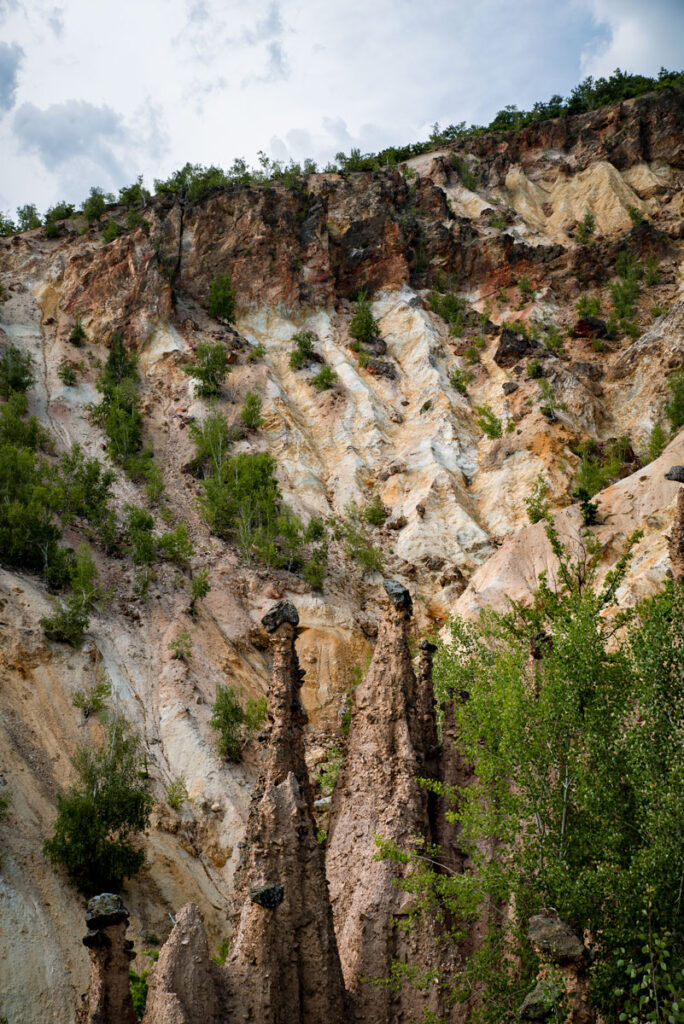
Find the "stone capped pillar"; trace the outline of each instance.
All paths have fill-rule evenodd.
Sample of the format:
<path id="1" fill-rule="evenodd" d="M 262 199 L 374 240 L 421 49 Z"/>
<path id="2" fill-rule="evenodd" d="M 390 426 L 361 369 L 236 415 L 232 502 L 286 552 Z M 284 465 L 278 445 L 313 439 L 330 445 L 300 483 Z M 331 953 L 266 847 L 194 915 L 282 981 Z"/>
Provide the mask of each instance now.
<path id="1" fill-rule="evenodd" d="M 307 719 L 298 697 L 303 677 L 294 647 L 299 616 L 293 604 L 282 600 L 261 621 L 272 637 L 273 667 L 269 699 L 270 737 L 267 765 L 252 803 L 246 838 L 245 857 L 236 874 L 236 887 L 243 905 L 226 969 L 235 1002 L 236 1020 L 267 1024 L 342 1024 L 347 1021 L 344 988 L 325 873 L 324 859 L 313 816 L 312 793 L 304 756 L 303 727 Z"/>
<path id="2" fill-rule="evenodd" d="M 90 899 L 85 918 L 88 931 L 82 942 L 89 949 L 91 960 L 91 978 L 89 990 L 77 1014 L 77 1024 L 136 1024 L 137 1020 L 130 991 L 129 968 L 131 960 L 135 958 L 132 941 L 125 938 L 129 914 L 120 897 L 114 894 L 105 893 Z"/>

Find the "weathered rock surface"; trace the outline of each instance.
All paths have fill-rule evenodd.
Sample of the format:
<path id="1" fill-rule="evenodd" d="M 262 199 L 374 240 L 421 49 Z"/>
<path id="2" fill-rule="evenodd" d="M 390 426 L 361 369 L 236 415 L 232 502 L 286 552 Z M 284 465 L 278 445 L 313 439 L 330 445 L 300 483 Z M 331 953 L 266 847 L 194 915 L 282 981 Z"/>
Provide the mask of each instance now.
<path id="1" fill-rule="evenodd" d="M 129 965 L 136 955 L 132 948 L 134 943 L 126 938 L 129 914 L 120 897 L 113 894 L 102 894 L 89 901 L 86 914 L 87 933 L 83 940 L 90 953 L 91 965 L 91 976 L 89 991 L 83 998 L 77 1014 L 77 1024 L 133 1024 L 137 1021 L 130 988 Z"/>

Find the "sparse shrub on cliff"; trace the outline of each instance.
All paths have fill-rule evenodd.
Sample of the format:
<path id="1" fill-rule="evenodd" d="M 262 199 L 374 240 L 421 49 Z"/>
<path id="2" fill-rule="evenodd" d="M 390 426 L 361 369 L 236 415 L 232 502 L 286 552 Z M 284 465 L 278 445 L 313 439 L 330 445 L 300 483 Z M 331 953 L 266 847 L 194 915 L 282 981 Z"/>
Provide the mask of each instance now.
<path id="1" fill-rule="evenodd" d="M 262 401 L 260 395 L 256 392 L 251 390 L 246 393 L 244 403 L 240 415 L 241 420 L 248 430 L 258 430 L 262 425 L 264 421 L 261 415 Z"/>
<path id="2" fill-rule="evenodd" d="M 349 503 L 345 508 L 345 518 L 339 527 L 340 535 L 345 544 L 345 555 L 360 566 L 364 572 L 372 573 L 382 571 L 383 559 L 381 551 L 373 545 L 362 523 L 359 508 L 354 504 Z"/>
<path id="3" fill-rule="evenodd" d="M 549 506 L 546 498 L 547 488 L 543 473 L 540 472 L 531 493 L 524 501 L 530 523 L 535 524 L 548 518 L 549 512 Z"/>
<path id="4" fill-rule="evenodd" d="M 580 317 L 584 317 L 591 316 L 595 317 L 599 316 L 601 309 L 601 303 L 599 295 L 591 296 L 582 293 L 576 307 L 576 311 Z"/>
<path id="5" fill-rule="evenodd" d="M 575 487 L 584 489 L 590 497 L 606 487 L 620 476 L 621 471 L 626 462 L 627 456 L 631 449 L 630 441 L 627 435 L 613 440 L 604 452 L 591 441 L 586 442 L 578 447 L 577 452 L 580 458 L 574 479 Z"/>
<path id="6" fill-rule="evenodd" d="M 323 589 L 326 577 L 328 565 L 328 545 L 324 541 L 313 548 L 310 558 L 304 565 L 302 571 L 302 575 L 305 581 L 315 590 L 321 591 Z"/>
<path id="7" fill-rule="evenodd" d="M 89 224 L 95 222 L 99 222 L 105 211 L 107 204 L 114 202 L 114 196 L 109 193 L 105 193 L 100 187 L 91 187 L 88 198 L 84 202 L 82 211 Z"/>
<path id="8" fill-rule="evenodd" d="M 661 422 L 657 421 L 654 425 L 649 434 L 647 440 L 644 464 L 650 463 L 661 456 L 668 442 L 668 436 Z"/>
<path id="9" fill-rule="evenodd" d="M 466 320 L 467 304 L 465 300 L 439 282 L 434 289 L 430 292 L 429 299 L 430 308 L 449 324 L 449 334 L 458 337 L 462 336 Z"/>
<path id="10" fill-rule="evenodd" d="M 330 796 L 334 790 L 342 763 L 343 759 L 343 754 L 339 747 L 335 746 L 328 751 L 328 757 L 326 761 L 319 765 L 315 781 L 319 786 L 324 796 Z"/>
<path id="11" fill-rule="evenodd" d="M 111 217 L 109 217 L 105 226 L 102 232 L 102 241 L 106 244 L 112 241 L 123 234 L 123 230 L 117 222 Z"/>
<path id="12" fill-rule="evenodd" d="M 73 706 L 82 712 L 86 720 L 92 715 L 99 715 L 106 711 L 111 694 L 111 682 L 105 670 L 100 665 L 94 685 L 87 689 L 78 689 L 72 699 Z"/>
<path id="13" fill-rule="evenodd" d="M 324 364 L 319 372 L 311 379 L 311 383 L 317 391 L 323 391 L 332 389 L 337 379 L 337 375 L 328 364 Z"/>
<path id="14" fill-rule="evenodd" d="M 236 292 L 228 273 L 222 273 L 212 280 L 210 287 L 210 292 L 208 306 L 208 312 L 211 317 L 230 323 L 234 318 L 236 303 Z"/>
<path id="15" fill-rule="evenodd" d="M 135 841 L 148 826 L 153 802 L 148 774 L 144 769 L 145 762 L 139 739 L 121 717 L 110 721 L 103 743 L 80 746 L 72 760 L 73 782 L 68 791 L 57 798 L 57 817 L 54 834 L 44 845 L 44 852 L 52 863 L 65 869 L 70 879 L 86 897 L 106 891 L 118 891 L 124 879 L 137 874 L 144 862 L 144 854 Z"/>
<path id="16" fill-rule="evenodd" d="M 65 360 L 63 360 L 58 367 L 57 374 L 60 380 L 68 387 L 72 387 L 76 385 L 77 381 L 77 374 L 72 365 Z"/>
<path id="17" fill-rule="evenodd" d="M 214 409 L 202 422 L 194 421 L 190 424 L 190 433 L 196 448 L 196 455 L 190 465 L 193 475 L 207 476 L 219 472 L 228 454 L 231 444 L 235 437 L 228 425 L 224 416 L 218 409 Z"/>
<path id="18" fill-rule="evenodd" d="M 466 158 L 452 152 L 451 159 L 451 163 L 453 168 L 456 172 L 464 188 L 474 192 L 477 188 L 477 180 Z"/>
<path id="19" fill-rule="evenodd" d="M 383 504 L 379 494 L 375 494 L 369 503 L 367 503 L 363 511 L 363 518 L 368 524 L 379 527 L 383 525 L 387 517 L 387 512 Z"/>
<path id="20" fill-rule="evenodd" d="M 262 727 L 267 717 L 267 702 L 264 697 L 248 699 L 244 707 L 233 688 L 218 683 L 210 723 L 211 727 L 217 732 L 216 747 L 220 756 L 234 763 L 241 761 L 243 747 L 252 734 Z"/>
<path id="21" fill-rule="evenodd" d="M 170 782 L 166 791 L 168 806 L 179 813 L 188 799 L 188 792 L 185 777 L 182 774 Z"/>
<path id="22" fill-rule="evenodd" d="M 40 216 L 37 211 L 35 204 L 27 204 L 17 208 L 18 228 L 21 232 L 35 229 L 41 227 L 42 221 Z"/>
<path id="23" fill-rule="evenodd" d="M 71 217 L 74 213 L 75 209 L 74 205 L 63 201 L 48 209 L 45 218 L 45 232 L 47 237 L 56 237 L 59 232 L 59 223 Z"/>
<path id="24" fill-rule="evenodd" d="M 597 503 L 593 502 L 589 493 L 584 487 L 578 487 L 571 494 L 579 503 L 583 526 L 588 527 L 597 524 L 599 507 Z"/>
<path id="25" fill-rule="evenodd" d="M 141 174 L 132 185 L 120 188 L 119 193 L 119 203 L 129 208 L 144 208 L 149 202 L 151 198 L 151 194 L 145 187 L 143 183 L 143 177 Z"/>
<path id="26" fill-rule="evenodd" d="M 6 445 L 29 449 L 33 451 L 40 448 L 47 451 L 51 449 L 51 440 L 48 434 L 43 428 L 35 416 L 26 417 L 28 402 L 26 395 L 20 391 L 9 395 L 8 399 L 0 406 L 0 445 Z"/>
<path id="27" fill-rule="evenodd" d="M 349 335 L 361 344 L 369 343 L 379 336 L 379 325 L 372 315 L 372 304 L 363 291 L 359 296 L 354 306 L 354 310 L 349 327 Z"/>
<path id="28" fill-rule="evenodd" d="M 196 354 L 196 363 L 183 366 L 184 373 L 198 381 L 196 388 L 198 394 L 204 397 L 208 397 L 217 395 L 225 378 L 229 372 L 228 358 L 225 346 L 220 342 L 213 343 L 208 341 L 198 343 Z"/>
<path id="29" fill-rule="evenodd" d="M 302 330 L 297 332 L 293 335 L 291 340 L 295 346 L 289 358 L 289 365 L 291 369 L 298 370 L 302 368 L 313 360 L 315 354 L 314 347 L 315 335 L 310 331 L 306 330 Z"/>
<path id="30" fill-rule="evenodd" d="M 52 613 L 42 618 L 41 623 L 48 638 L 59 642 L 63 642 L 75 647 L 81 643 L 84 634 L 88 627 L 91 613 L 100 595 L 97 583 L 97 570 L 89 548 L 84 543 L 79 549 L 69 571 L 69 578 L 72 594 L 67 600 L 57 602 Z"/>
<path id="31" fill-rule="evenodd" d="M 185 629 L 180 631 L 176 637 L 168 644 L 168 650 L 171 652 L 172 658 L 186 662 L 188 661 L 191 655 L 193 646 L 193 642 L 191 634 L 189 630 Z"/>
<path id="32" fill-rule="evenodd" d="M 501 420 L 495 414 L 489 405 L 483 404 L 474 408 L 477 415 L 478 425 L 485 435 L 491 439 L 497 439 L 502 437 L 503 429 Z"/>
<path id="33" fill-rule="evenodd" d="M 671 429 L 673 434 L 679 431 L 684 424 L 684 369 L 680 369 L 672 373 L 667 380 L 668 387 L 671 393 L 671 399 L 665 406 L 665 413 L 670 422 Z"/>
<path id="34" fill-rule="evenodd" d="M 189 611 L 194 621 L 197 617 L 197 603 L 205 598 L 209 594 L 211 587 L 209 583 L 209 569 L 202 569 L 191 577 L 191 599 L 189 607 Z"/>
<path id="35" fill-rule="evenodd" d="M 644 261 L 643 267 L 645 284 L 650 287 L 659 283 L 661 276 L 661 268 L 657 257 L 653 255 L 648 255 Z"/>
<path id="36" fill-rule="evenodd" d="M 586 211 L 582 220 L 577 224 L 576 233 L 578 240 L 581 244 L 585 244 L 589 242 L 595 231 L 595 215 L 590 211 Z"/>
<path id="37" fill-rule="evenodd" d="M 84 342 L 87 340 L 85 331 L 80 316 L 76 316 L 69 341 L 77 347 L 82 347 Z"/>
<path id="38" fill-rule="evenodd" d="M 24 353 L 14 345 L 10 344 L 0 357 L 0 397 L 7 399 L 12 393 L 25 392 L 33 386 L 33 361 L 29 353 Z"/>
<path id="39" fill-rule="evenodd" d="M 468 386 L 472 380 L 472 373 L 456 366 L 451 372 L 449 376 L 449 383 L 460 395 L 467 395 Z"/>
<path id="40" fill-rule="evenodd" d="M 194 553 L 194 546 L 190 537 L 185 523 L 181 522 L 175 528 L 160 535 L 157 542 L 159 551 L 162 557 L 173 562 L 182 568 L 187 566 L 190 559 Z"/>
<path id="41" fill-rule="evenodd" d="M 2 212 L 0 212 L 0 237 L 7 237 L 16 233 L 16 225 L 10 217 Z"/>

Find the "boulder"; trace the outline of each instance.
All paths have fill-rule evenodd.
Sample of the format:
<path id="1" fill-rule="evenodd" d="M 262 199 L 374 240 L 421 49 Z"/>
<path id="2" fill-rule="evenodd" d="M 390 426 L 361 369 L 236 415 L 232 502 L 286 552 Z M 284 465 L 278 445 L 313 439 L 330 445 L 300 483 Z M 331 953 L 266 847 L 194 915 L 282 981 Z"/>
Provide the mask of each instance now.
<path id="1" fill-rule="evenodd" d="M 497 349 L 493 357 L 496 364 L 503 368 L 509 368 L 532 354 L 539 356 L 543 354 L 543 346 L 537 341 L 506 327 L 502 332 Z"/>
<path id="2" fill-rule="evenodd" d="M 262 623 L 267 632 L 272 633 L 285 623 L 289 623 L 296 627 L 299 623 L 299 616 L 296 607 L 290 602 L 286 600 L 281 600 L 267 613 L 262 618 Z"/>
<path id="3" fill-rule="evenodd" d="M 268 909 L 274 909 L 282 903 L 284 898 L 284 886 L 279 883 L 251 886 L 249 892 L 249 897 L 252 902 Z"/>
<path id="4" fill-rule="evenodd" d="M 589 952 L 582 941 L 565 922 L 556 917 L 549 917 L 545 915 L 536 915 L 530 919 L 528 931 L 528 938 L 532 946 L 542 959 L 558 964 L 568 964 L 581 965 L 589 959 Z"/>
<path id="5" fill-rule="evenodd" d="M 673 465 L 665 475 L 665 479 L 676 482 L 684 483 L 684 466 L 678 465 Z"/>
<path id="6" fill-rule="evenodd" d="M 519 1015 L 523 1020 L 542 1021 L 549 1018 L 564 992 L 564 986 L 549 978 L 545 978 L 540 980 L 526 996 L 519 1010 Z"/>

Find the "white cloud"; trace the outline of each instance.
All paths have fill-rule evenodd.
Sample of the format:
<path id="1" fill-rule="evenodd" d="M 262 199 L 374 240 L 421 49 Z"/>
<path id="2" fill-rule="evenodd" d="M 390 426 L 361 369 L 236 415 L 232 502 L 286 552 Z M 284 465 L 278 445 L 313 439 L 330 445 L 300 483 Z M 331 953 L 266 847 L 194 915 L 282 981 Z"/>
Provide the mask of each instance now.
<path id="1" fill-rule="evenodd" d="M 604 29 L 604 38 L 588 44 L 583 51 L 581 64 L 583 75 L 608 75 L 618 67 L 630 72 L 653 75 L 662 65 L 671 70 L 681 70 L 684 65 L 684 3 L 680 0 L 658 0 L 654 3 L 647 0 L 583 0 L 584 5 L 591 13 L 597 25 Z"/>
<path id="2" fill-rule="evenodd" d="M 17 89 L 18 71 L 24 56 L 24 50 L 16 43 L 9 44 L 0 42 L 0 111 L 10 110 L 14 104 Z"/>

